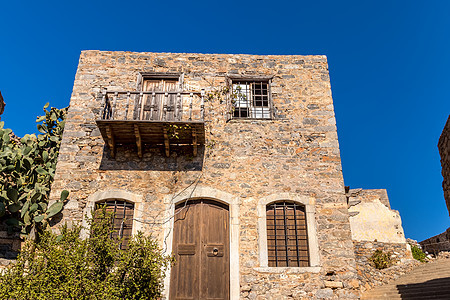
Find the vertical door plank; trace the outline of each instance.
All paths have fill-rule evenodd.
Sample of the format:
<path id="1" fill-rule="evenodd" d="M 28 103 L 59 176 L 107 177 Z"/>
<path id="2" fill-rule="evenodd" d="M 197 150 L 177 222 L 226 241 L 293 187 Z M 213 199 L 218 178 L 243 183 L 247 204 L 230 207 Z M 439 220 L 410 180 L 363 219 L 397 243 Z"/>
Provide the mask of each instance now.
<path id="1" fill-rule="evenodd" d="M 203 244 L 202 259 L 201 282 L 200 293 L 201 299 L 229 299 L 229 216 L 228 209 L 223 206 L 217 204 L 210 201 L 204 201 L 202 208 L 202 240 Z"/>

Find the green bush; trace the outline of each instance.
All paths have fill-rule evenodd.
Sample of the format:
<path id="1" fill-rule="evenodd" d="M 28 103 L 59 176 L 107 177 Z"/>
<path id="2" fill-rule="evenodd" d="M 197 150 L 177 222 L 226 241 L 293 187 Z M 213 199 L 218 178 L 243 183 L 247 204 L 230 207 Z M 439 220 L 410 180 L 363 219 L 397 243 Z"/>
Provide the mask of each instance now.
<path id="1" fill-rule="evenodd" d="M 391 258 L 391 254 L 390 253 L 386 253 L 379 249 L 377 249 L 369 259 L 374 265 L 376 269 L 383 269 L 391 266 L 393 262 Z"/>
<path id="2" fill-rule="evenodd" d="M 426 256 L 426 255 L 419 247 L 415 245 L 411 245 L 411 249 L 413 258 L 421 262 L 425 262 Z"/>
<path id="3" fill-rule="evenodd" d="M 0 299 L 26 300 L 31 299 L 39 300 L 56 299 L 60 300 L 71 299 L 105 299 L 109 300 L 136 299 L 156 299 L 160 297 L 162 289 L 165 271 L 173 260 L 161 252 L 155 241 L 141 233 L 135 235 L 128 245 L 129 250 L 119 250 L 120 241 L 109 238 L 112 234 L 110 217 L 104 211 L 100 215 L 96 213 L 95 222 L 91 221 L 91 237 L 84 239 L 80 239 L 81 226 L 75 226 L 71 229 L 66 226 L 62 227 L 60 236 L 48 231 L 43 232 L 39 241 L 27 241 L 15 264 L 0 275 Z"/>

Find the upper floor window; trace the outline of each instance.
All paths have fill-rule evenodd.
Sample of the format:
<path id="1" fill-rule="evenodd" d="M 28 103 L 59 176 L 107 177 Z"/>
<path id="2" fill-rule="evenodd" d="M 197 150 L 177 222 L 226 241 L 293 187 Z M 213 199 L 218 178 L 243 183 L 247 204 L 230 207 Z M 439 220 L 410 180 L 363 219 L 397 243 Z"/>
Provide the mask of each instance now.
<path id="1" fill-rule="evenodd" d="M 120 249 L 128 249 L 128 243 L 131 238 L 132 234 L 132 230 L 134 210 L 134 204 L 132 203 L 117 199 L 112 199 L 104 202 L 98 203 L 96 205 L 96 210 L 102 209 L 104 205 L 107 213 L 112 213 L 111 222 L 112 232 L 110 237 L 114 239 L 121 239 Z M 94 219 L 95 222 L 95 216 Z"/>
<path id="2" fill-rule="evenodd" d="M 310 266 L 309 255 L 308 234 L 305 207 L 294 202 L 283 201 L 270 204 L 266 206 L 267 235 L 268 267 L 306 267 Z"/>
<path id="3" fill-rule="evenodd" d="M 137 119 L 144 120 L 154 120 L 159 121 L 164 120 L 173 121 L 181 119 L 181 112 L 182 100 L 179 93 L 182 92 L 183 76 L 177 73 L 143 73 L 139 79 L 138 90 L 144 92 L 143 94 L 138 100 L 136 111 L 138 115 Z"/>
<path id="4" fill-rule="evenodd" d="M 242 118 L 265 119 L 271 119 L 271 109 L 272 105 L 270 95 L 270 85 L 268 80 L 261 81 L 241 80 L 232 80 L 232 102 L 233 110 L 232 114 L 233 118 Z"/>

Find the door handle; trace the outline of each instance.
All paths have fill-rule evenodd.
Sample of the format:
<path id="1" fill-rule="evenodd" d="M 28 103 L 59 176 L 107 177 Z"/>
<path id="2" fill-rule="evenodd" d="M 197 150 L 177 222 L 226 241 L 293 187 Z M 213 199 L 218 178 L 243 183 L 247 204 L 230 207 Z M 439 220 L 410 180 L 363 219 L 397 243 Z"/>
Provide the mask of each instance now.
<path id="1" fill-rule="evenodd" d="M 208 257 L 223 257 L 224 255 L 224 246 L 222 245 L 207 245 L 205 249 L 205 252 Z"/>

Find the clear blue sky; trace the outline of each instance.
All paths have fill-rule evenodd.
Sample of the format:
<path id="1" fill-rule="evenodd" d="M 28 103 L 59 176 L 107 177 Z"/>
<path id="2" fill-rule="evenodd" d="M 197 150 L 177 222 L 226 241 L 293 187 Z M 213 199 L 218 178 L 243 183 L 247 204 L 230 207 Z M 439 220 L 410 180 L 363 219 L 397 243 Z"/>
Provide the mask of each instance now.
<path id="1" fill-rule="evenodd" d="M 260 54 L 324 54 L 328 56 L 345 182 L 353 188 L 387 188 L 392 208 L 400 210 L 407 237 L 421 240 L 444 231 L 450 224 L 441 186 L 442 179 L 437 142 L 450 110 L 450 1 L 284 1 L 113 1 L 2 1 L 0 5 L 0 87 L 7 104 L 3 119 L 19 136 L 35 131 L 35 117 L 41 114 L 43 105 L 48 101 L 55 107 L 68 106 L 80 51 L 90 49 L 163 52 L 236 53 Z"/>

